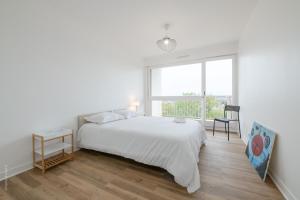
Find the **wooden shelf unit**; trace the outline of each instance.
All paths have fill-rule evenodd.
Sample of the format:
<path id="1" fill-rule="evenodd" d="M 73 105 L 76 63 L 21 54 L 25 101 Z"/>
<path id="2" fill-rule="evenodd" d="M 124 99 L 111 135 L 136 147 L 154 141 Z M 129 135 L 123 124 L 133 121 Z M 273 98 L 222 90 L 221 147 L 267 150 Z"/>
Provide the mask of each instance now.
<path id="1" fill-rule="evenodd" d="M 74 145 L 73 131 L 69 129 L 59 129 L 59 130 L 43 132 L 41 133 L 32 133 L 32 147 L 33 163 L 33 167 L 36 167 L 42 170 L 43 174 L 48 169 L 63 162 L 73 159 Z M 71 137 L 71 144 L 65 142 L 65 137 Z M 68 149 L 71 149 L 70 153 L 64 152 Z M 40 155 L 40 159 L 38 161 L 36 155 Z M 41 145 L 37 148 L 36 142 Z"/>

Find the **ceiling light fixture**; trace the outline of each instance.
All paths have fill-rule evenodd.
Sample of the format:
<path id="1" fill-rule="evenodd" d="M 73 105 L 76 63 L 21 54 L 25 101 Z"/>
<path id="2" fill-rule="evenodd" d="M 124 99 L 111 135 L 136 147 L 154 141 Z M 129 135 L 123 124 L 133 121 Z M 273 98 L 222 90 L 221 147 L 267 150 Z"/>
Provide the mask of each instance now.
<path id="1" fill-rule="evenodd" d="M 170 24 L 166 24 L 165 23 L 164 28 L 166 32 L 166 36 L 156 42 L 159 48 L 164 51 L 169 52 L 173 51 L 176 47 L 177 43 L 176 40 L 171 38 L 167 36 L 167 32 L 170 26 Z"/>

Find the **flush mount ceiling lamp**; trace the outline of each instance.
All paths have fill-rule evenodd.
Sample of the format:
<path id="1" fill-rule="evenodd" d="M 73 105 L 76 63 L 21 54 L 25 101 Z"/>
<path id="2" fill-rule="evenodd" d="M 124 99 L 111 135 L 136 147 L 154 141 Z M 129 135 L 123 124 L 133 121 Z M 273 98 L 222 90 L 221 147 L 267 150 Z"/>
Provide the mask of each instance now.
<path id="1" fill-rule="evenodd" d="M 156 42 L 159 48 L 164 51 L 169 52 L 173 51 L 176 47 L 177 43 L 175 39 L 173 39 L 166 35 L 165 37 L 161 39 Z M 164 28 L 166 32 L 167 35 L 167 32 L 170 26 L 170 24 L 166 24 L 165 23 Z"/>

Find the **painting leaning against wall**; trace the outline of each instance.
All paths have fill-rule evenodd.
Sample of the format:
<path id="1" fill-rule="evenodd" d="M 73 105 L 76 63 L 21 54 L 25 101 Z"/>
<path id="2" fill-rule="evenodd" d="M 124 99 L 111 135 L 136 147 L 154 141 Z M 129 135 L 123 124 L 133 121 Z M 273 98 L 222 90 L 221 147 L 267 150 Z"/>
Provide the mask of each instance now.
<path id="1" fill-rule="evenodd" d="M 259 124 L 256 122 L 254 122 L 252 127 L 251 132 L 248 137 L 248 143 L 246 149 L 246 154 L 251 164 L 256 170 L 259 175 L 263 181 L 265 181 L 272 152 L 273 147 L 274 145 L 276 134 L 272 131 Z"/>

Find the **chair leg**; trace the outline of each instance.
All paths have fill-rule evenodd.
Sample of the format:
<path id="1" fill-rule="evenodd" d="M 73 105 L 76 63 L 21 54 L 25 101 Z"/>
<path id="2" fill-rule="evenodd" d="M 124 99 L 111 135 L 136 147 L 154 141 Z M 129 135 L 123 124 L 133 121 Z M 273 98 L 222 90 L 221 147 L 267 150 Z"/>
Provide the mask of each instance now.
<path id="1" fill-rule="evenodd" d="M 227 123 L 225 121 L 224 125 L 225 123 L 225 135 L 227 132 Z"/>
<path id="2" fill-rule="evenodd" d="M 229 123 L 228 124 L 228 142 L 229 140 L 230 128 Z"/>
<path id="3" fill-rule="evenodd" d="M 215 121 L 214 119 L 213 130 L 213 135 L 214 137 L 215 127 Z"/>
<path id="4" fill-rule="evenodd" d="M 240 138 L 241 138 L 241 134 L 240 121 L 238 121 L 239 129 Z"/>

